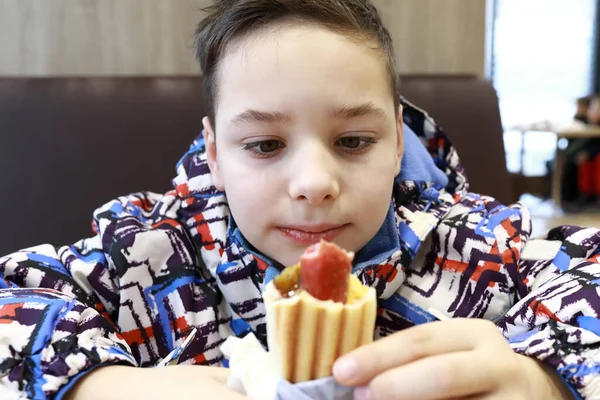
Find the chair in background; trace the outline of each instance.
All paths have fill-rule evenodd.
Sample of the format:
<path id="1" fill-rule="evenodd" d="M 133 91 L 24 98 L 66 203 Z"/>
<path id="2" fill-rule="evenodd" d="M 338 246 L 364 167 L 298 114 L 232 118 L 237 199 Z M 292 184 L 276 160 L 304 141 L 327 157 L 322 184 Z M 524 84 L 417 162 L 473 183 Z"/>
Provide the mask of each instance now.
<path id="1" fill-rule="evenodd" d="M 202 77 L 94 78 L 62 78 L 0 78 L 0 208 L 2 215 L 0 226 L 0 255 L 37 244 L 48 243 L 56 245 L 68 244 L 93 234 L 90 225 L 93 210 L 115 197 L 142 190 L 164 192 L 171 189 L 171 179 L 176 175 L 175 164 L 202 129 L 203 105 Z M 443 127 L 456 145 L 474 190 L 495 196 L 503 202 L 513 201 L 505 160 L 497 98 L 489 82 L 473 76 L 401 76 L 401 93 L 415 104 L 427 110 Z"/>

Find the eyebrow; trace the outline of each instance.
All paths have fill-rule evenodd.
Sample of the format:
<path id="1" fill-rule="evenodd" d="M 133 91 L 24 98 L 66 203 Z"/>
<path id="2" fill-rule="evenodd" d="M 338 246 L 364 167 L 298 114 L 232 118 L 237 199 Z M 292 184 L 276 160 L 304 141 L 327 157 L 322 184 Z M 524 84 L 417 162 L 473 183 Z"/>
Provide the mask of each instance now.
<path id="1" fill-rule="evenodd" d="M 366 116 L 376 116 L 382 118 L 386 116 L 386 114 L 384 110 L 376 106 L 371 102 L 351 107 L 344 107 L 337 109 L 332 109 L 330 115 L 332 118 L 343 119 L 349 119 Z"/>
<path id="2" fill-rule="evenodd" d="M 256 123 L 256 122 L 269 124 L 290 122 L 292 119 L 291 115 L 280 112 L 270 112 L 248 109 L 236 115 L 232 120 L 232 124 Z M 366 116 L 374 116 L 383 118 L 387 115 L 384 110 L 375 106 L 371 101 L 357 106 L 336 108 L 330 111 L 330 117 L 338 119 L 351 119 Z"/>
<path id="3" fill-rule="evenodd" d="M 249 109 L 242 112 L 237 115 L 233 118 L 232 123 L 237 124 L 257 122 L 264 123 L 279 123 L 290 122 L 293 118 L 288 114 L 277 112 L 269 112 L 254 110 Z"/>

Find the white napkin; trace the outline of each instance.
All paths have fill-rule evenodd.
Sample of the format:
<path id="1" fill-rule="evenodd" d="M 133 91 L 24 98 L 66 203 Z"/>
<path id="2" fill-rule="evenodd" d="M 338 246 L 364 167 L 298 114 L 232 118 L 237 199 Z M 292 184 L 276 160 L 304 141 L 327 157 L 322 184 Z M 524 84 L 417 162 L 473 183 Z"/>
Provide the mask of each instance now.
<path id="1" fill-rule="evenodd" d="M 276 375 L 268 354 L 254 335 L 251 333 L 241 339 L 236 337 L 229 337 L 220 348 L 224 356 L 228 359 L 231 372 L 228 379 L 228 386 L 233 389 L 248 396 L 254 400 L 274 400 L 276 397 L 277 385 L 280 378 Z"/>
<path id="2" fill-rule="evenodd" d="M 253 400 L 352 400 L 354 389 L 341 386 L 331 377 L 295 384 L 289 382 L 276 374 L 272 360 L 254 335 L 250 333 L 242 339 L 234 337 L 229 337 L 221 347 L 221 351 L 229 361 L 229 367 L 231 371 L 228 381 L 228 387 L 246 395 Z"/>

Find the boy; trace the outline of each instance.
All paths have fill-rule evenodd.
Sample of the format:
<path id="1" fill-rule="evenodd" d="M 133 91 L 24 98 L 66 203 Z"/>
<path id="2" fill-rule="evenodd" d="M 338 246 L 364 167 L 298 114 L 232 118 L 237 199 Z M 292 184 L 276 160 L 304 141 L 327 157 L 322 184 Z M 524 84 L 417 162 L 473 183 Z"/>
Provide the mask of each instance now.
<path id="1" fill-rule="evenodd" d="M 306 246 L 324 237 L 357 254 L 353 270 L 364 284 L 375 287 L 380 301 L 375 338 L 386 337 L 339 359 L 332 372 L 340 383 L 357 387 L 357 399 L 523 398 L 550 399 L 600 396 L 598 261 L 599 232 L 566 226 L 549 232 L 548 241 L 529 241 L 529 215 L 519 204 L 506 208 L 490 198 L 470 193 L 458 157 L 441 130 L 426 114 L 395 96 L 396 78 L 390 37 L 374 7 L 366 0 L 221 0 L 209 9 L 197 32 L 198 55 L 205 78 L 208 115 L 203 119 L 205 131 L 179 163 L 174 190 L 163 195 L 139 193 L 112 201 L 94 213 L 96 236 L 62 248 L 45 246 L 24 250 L 0 259 L 5 288 L 0 291 L 0 348 L 4 398 L 175 398 L 186 396 L 227 399 L 243 398 L 227 389 L 220 346 L 227 337 L 252 332 L 264 343 L 266 332 L 261 290 L 285 266 L 296 262 Z M 195 328 L 199 331 L 176 367 L 148 368 L 156 365 Z M 435 323 L 430 308 L 441 311 L 454 320 Z"/>

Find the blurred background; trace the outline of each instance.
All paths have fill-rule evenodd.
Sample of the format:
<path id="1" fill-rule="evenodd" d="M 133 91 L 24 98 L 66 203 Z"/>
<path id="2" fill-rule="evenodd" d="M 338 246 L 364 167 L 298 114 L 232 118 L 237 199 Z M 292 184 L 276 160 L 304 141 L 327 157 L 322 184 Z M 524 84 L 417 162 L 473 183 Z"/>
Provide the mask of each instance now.
<path id="1" fill-rule="evenodd" d="M 483 172 L 489 169 L 489 180 L 509 178 L 511 198 L 520 199 L 531 208 L 535 223 L 534 233 L 541 233 L 557 222 L 600 226 L 600 128 L 600 101 L 594 97 L 600 90 L 600 71 L 599 0 L 374 0 L 394 38 L 399 73 L 407 78 L 407 91 L 414 77 L 468 77 L 486 82 L 495 91 L 494 104 L 502 116 L 498 123 L 499 141 L 489 141 L 502 152 L 502 165 L 489 165 L 484 151 L 464 149 L 467 156 L 481 164 Z M 72 79 L 104 78 L 85 85 L 103 90 L 116 90 L 108 83 L 127 82 L 112 78 L 147 77 L 164 86 L 173 85 L 169 78 L 197 77 L 200 72 L 192 54 L 193 32 L 202 15 L 201 7 L 211 4 L 211 0 L 0 0 L 0 151 L 19 159 L 12 164 L 0 164 L 1 190 L 21 191 L 30 176 L 13 178 L 15 167 L 26 155 L 14 156 L 24 147 L 18 144 L 28 119 L 36 119 L 41 110 L 53 103 L 51 95 L 34 107 L 27 102 L 31 96 L 42 97 L 28 92 L 38 81 L 62 79 L 71 90 L 74 86 Z M 2 207 L 39 208 L 41 191 Z M 428 83 L 429 97 L 452 98 L 441 85 Z M 457 118 L 465 120 L 472 117 L 467 106 L 459 106 Z M 37 183 L 46 183 L 43 168 L 37 166 Z M 46 123 L 45 129 L 36 128 L 36 135 L 48 135 L 53 127 Z M 27 117 L 15 122 L 15 103 Z M 482 124 L 478 140 L 492 134 Z M 29 146 L 36 146 L 35 134 Z"/>
<path id="2" fill-rule="evenodd" d="M 0 0 L 0 45 L 2 52 L 0 71 L 2 75 L 52 76 L 95 75 L 166 75 L 197 74 L 199 69 L 194 61 L 192 49 L 192 35 L 202 16 L 201 8 L 211 4 L 212 0 Z M 401 73 L 443 72 L 456 73 L 484 73 L 484 56 L 486 0 L 375 0 L 374 4 L 378 7 L 393 36 Z"/>

